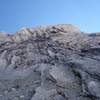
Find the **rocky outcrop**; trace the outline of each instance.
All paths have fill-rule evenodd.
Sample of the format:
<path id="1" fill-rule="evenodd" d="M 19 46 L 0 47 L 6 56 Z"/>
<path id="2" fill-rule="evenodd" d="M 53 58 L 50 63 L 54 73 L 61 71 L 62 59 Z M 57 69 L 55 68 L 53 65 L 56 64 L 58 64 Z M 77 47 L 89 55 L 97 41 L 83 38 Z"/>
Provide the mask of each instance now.
<path id="1" fill-rule="evenodd" d="M 100 100 L 100 33 L 95 33 L 89 34 L 82 32 L 76 27 L 70 24 L 62 24 L 58 25 L 46 26 L 41 26 L 34 28 L 23 28 L 19 31 L 13 34 L 8 34 L 4 32 L 0 32 L 0 100 Z"/>

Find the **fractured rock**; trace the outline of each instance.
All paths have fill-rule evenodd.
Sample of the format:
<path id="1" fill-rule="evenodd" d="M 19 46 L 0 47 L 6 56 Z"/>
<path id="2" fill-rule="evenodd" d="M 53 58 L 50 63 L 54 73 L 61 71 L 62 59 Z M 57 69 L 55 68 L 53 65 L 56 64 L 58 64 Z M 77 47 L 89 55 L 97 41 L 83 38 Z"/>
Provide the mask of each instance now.
<path id="1" fill-rule="evenodd" d="M 78 28 L 70 24 L 61 24 L 57 25 L 45 26 L 41 26 L 34 28 L 21 28 L 21 30 L 13 34 L 8 34 L 4 32 L 0 32 L 0 100 L 100 100 L 100 33 L 94 33 L 88 34 L 79 30 Z"/>

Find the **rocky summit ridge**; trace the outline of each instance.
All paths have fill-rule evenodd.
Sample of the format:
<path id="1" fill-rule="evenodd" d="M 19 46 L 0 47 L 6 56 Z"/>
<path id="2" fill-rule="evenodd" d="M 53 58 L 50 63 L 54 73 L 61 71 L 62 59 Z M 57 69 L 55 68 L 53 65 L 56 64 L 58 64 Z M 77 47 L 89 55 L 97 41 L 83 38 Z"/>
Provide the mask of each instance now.
<path id="1" fill-rule="evenodd" d="M 45 26 L 41 26 L 34 28 L 21 28 L 21 30 L 13 34 L 8 34 L 4 32 L 0 32 L 0 100 L 100 100 L 100 33 L 96 33 L 88 34 L 79 30 L 78 28 L 70 24 L 61 24 L 57 25 Z"/>

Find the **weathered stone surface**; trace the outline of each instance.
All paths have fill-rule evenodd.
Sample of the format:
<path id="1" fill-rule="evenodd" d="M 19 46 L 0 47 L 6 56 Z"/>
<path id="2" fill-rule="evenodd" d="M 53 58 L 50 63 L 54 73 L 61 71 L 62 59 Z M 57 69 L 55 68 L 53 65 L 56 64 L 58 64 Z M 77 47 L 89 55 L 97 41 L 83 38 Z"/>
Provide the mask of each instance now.
<path id="1" fill-rule="evenodd" d="M 0 32 L 0 100 L 100 100 L 100 33 L 93 33 L 89 34 L 82 32 L 76 27 L 70 24 L 58 24 L 60 25 L 45 26 L 41 26 L 34 28 L 21 28 L 21 30 L 20 31 L 13 34 L 7 34 L 4 32 Z"/>

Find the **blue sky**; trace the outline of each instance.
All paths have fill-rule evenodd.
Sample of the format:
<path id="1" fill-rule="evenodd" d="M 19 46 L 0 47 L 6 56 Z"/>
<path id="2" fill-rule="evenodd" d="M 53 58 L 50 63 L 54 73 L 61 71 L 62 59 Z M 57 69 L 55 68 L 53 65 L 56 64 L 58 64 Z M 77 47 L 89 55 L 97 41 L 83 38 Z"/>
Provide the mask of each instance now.
<path id="1" fill-rule="evenodd" d="M 20 30 L 20 28 L 24 27 L 28 28 L 31 27 L 33 28 L 42 25 L 47 25 L 64 24 L 72 24 L 79 28 L 82 31 L 89 33 L 96 32 L 100 32 L 100 0 L 0 0 L 0 31 L 4 31 L 7 33 L 13 33 Z"/>

